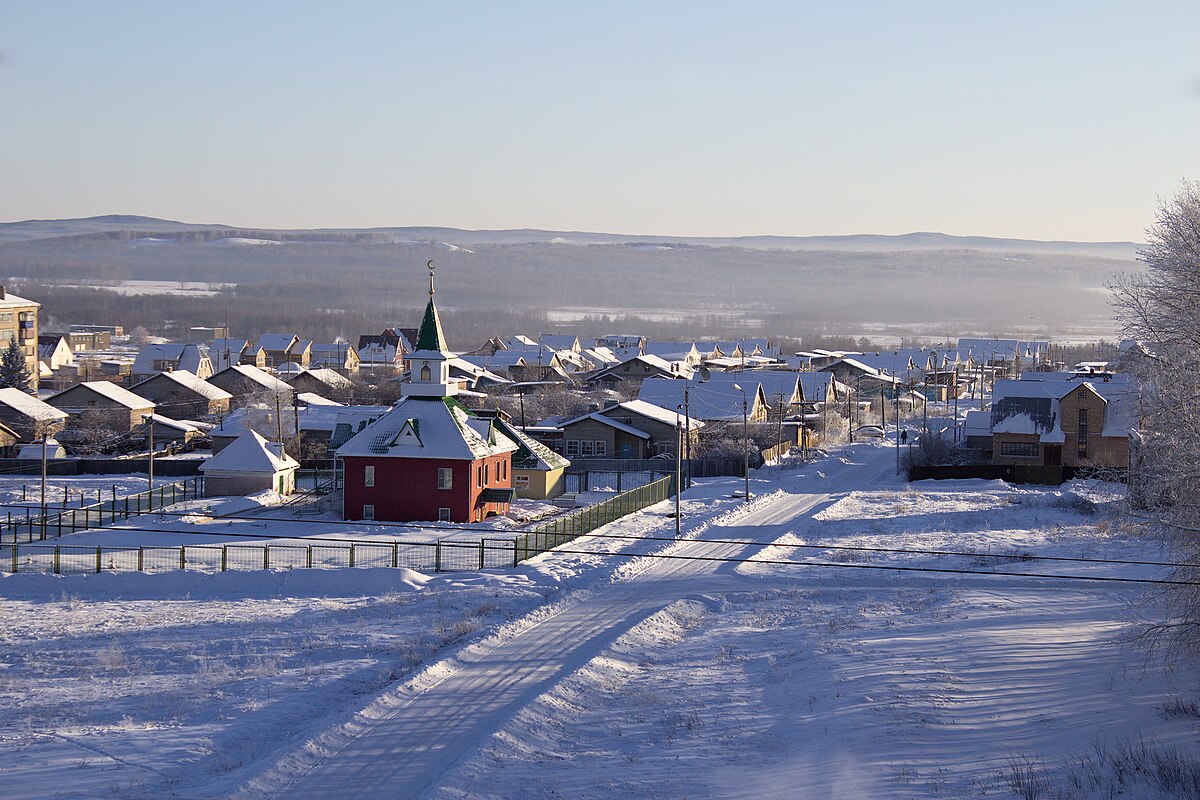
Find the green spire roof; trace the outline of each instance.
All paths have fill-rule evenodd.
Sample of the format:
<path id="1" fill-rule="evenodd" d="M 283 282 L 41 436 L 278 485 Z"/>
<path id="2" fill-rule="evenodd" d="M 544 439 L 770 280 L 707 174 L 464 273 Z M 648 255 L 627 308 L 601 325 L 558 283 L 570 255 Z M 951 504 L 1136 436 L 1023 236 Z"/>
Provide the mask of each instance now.
<path id="1" fill-rule="evenodd" d="M 437 309 L 431 294 L 419 331 L 415 349 L 421 351 L 447 352 L 444 334 Z"/>

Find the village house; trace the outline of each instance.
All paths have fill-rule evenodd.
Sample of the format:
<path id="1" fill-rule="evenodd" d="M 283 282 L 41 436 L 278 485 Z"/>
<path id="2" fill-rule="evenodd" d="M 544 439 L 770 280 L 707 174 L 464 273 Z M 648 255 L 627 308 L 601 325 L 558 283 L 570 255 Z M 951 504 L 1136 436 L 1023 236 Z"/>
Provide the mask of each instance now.
<path id="1" fill-rule="evenodd" d="M 77 423 L 92 424 L 118 432 L 128 432 L 139 426 L 156 408 L 153 402 L 111 382 L 101 381 L 88 381 L 68 388 L 48 398 L 47 403 L 72 416 L 71 428 Z"/>
<path id="2" fill-rule="evenodd" d="M 409 353 L 410 381 L 401 384 L 402 398 L 390 411 L 346 442 L 336 453 L 344 465 L 343 515 L 348 519 L 374 519 L 394 521 L 435 520 L 464 523 L 477 521 L 506 512 L 513 497 L 512 455 L 519 447 L 500 430 L 493 419 L 477 417 L 455 399 L 458 384 L 449 378 L 449 362 L 455 356 L 448 350 L 434 299 L 433 269 L 431 265 L 428 303 L 413 352 Z"/>
<path id="3" fill-rule="evenodd" d="M 0 422 L 16 433 L 19 441 L 30 442 L 41 438 L 43 434 L 53 436 L 62 430 L 69 417 L 67 413 L 31 395 L 12 387 L 0 388 Z"/>
<path id="4" fill-rule="evenodd" d="M 601 409 L 562 422 L 559 426 L 563 433 L 562 441 L 563 453 L 569 458 L 599 457 L 604 458 L 643 459 L 665 454 L 674 457 L 680 436 L 691 436 L 691 446 L 695 448 L 704 423 L 696 418 L 686 419 L 675 411 L 641 400 L 622 402 L 611 401 Z M 677 423 L 683 431 L 677 430 Z"/>
<path id="5" fill-rule="evenodd" d="M 199 423 L 177 420 L 156 413 L 148 416 L 143 423 L 133 431 L 134 437 L 144 442 L 144 446 L 149 448 L 152 441 L 154 450 L 157 452 L 181 446 L 203 437 L 206 429 Z"/>
<path id="6" fill-rule="evenodd" d="M 1137 428 L 1137 385 L 1129 375 L 1107 380 L 1000 380 L 995 383 L 991 413 L 992 460 L 998 464 L 1032 464 L 1048 466 L 1127 468 L 1129 464 L 1131 435 Z"/>
<path id="7" fill-rule="evenodd" d="M 293 350 L 297 348 L 301 341 L 298 336 L 291 334 L 263 334 L 257 340 L 256 347 L 264 352 L 267 368 L 277 368 L 289 362 L 299 363 L 303 367 L 308 367 L 308 353 L 304 352 L 293 358 Z"/>
<path id="8" fill-rule="evenodd" d="M 298 462 L 284 451 L 282 444 L 269 442 L 253 430 L 246 429 L 200 467 L 204 477 L 205 496 L 247 495 L 266 490 L 273 490 L 286 497 L 295 491 L 295 473 L 299 466 Z"/>
<path id="9" fill-rule="evenodd" d="M 733 382 L 701 382 L 662 378 L 652 378 L 642 382 L 638 398 L 659 407 L 671 409 L 686 406 L 689 417 L 708 423 L 742 422 L 743 418 L 743 400 L 746 400 L 746 411 L 750 422 L 759 422 L 767 420 L 770 404 L 759 384 L 751 380 L 738 384 L 744 391 L 733 388 Z M 753 377 L 753 373 L 747 373 L 748 378 Z"/>
<path id="10" fill-rule="evenodd" d="M 328 393 L 345 392 L 354 387 L 352 381 L 340 373 L 330 368 L 312 368 L 301 371 L 287 379 L 287 383 L 295 390 L 299 392 L 310 392 L 324 396 Z"/>
<path id="11" fill-rule="evenodd" d="M 158 374 L 132 386 L 132 392 L 153 402 L 159 411 L 177 419 L 197 419 L 201 417 L 221 415 L 229 413 L 232 394 L 186 370 L 177 370 Z"/>
<path id="12" fill-rule="evenodd" d="M 670 362 L 654 354 L 639 354 L 617 364 L 600 369 L 587 378 L 589 385 L 611 387 L 623 384 L 631 384 L 635 386 L 648 379 L 666 379 L 689 378 L 692 373 L 691 368 L 678 361 Z"/>
<path id="13" fill-rule="evenodd" d="M 260 368 L 266 368 L 266 353 L 260 349 L 251 350 L 251 343 L 245 338 L 213 338 L 208 348 L 209 358 L 215 372 L 219 372 L 234 364 L 247 364 Z"/>
<path id="14" fill-rule="evenodd" d="M 213 374 L 213 366 L 205 347 L 197 344 L 184 344 L 166 343 L 146 345 L 139 351 L 131 369 L 131 379 L 134 383 L 143 381 L 157 374 L 179 370 L 188 371 L 205 380 Z"/>
<path id="15" fill-rule="evenodd" d="M 31 388 L 36 390 L 40 377 L 38 343 L 38 332 L 40 304 L 7 292 L 4 286 L 0 285 L 0 351 L 7 348 L 10 342 L 16 341 L 25 359 L 25 365 Z"/>
<path id="16" fill-rule="evenodd" d="M 360 358 L 355 347 L 348 342 L 335 342 L 333 343 L 315 343 L 311 346 L 310 355 L 310 369 L 333 369 L 345 375 L 359 372 Z"/>
<path id="17" fill-rule="evenodd" d="M 207 381 L 232 395 L 231 406 L 235 408 L 265 396 L 280 397 L 285 404 L 291 402 L 294 391 L 287 383 L 261 369 L 249 365 L 235 364 L 213 375 Z"/>
<path id="18" fill-rule="evenodd" d="M 516 497 L 523 499 L 548 500 L 563 494 L 565 490 L 565 472 L 571 461 L 528 434 L 518 426 L 503 412 L 497 409 L 486 409 L 473 411 L 476 416 L 492 418 L 501 432 L 518 446 L 512 455 L 513 486 Z"/>
<path id="19" fill-rule="evenodd" d="M 52 372 L 56 371 L 63 367 L 72 366 L 75 361 L 73 352 L 66 336 L 62 334 L 44 334 L 38 336 L 38 351 L 39 361 Z"/>

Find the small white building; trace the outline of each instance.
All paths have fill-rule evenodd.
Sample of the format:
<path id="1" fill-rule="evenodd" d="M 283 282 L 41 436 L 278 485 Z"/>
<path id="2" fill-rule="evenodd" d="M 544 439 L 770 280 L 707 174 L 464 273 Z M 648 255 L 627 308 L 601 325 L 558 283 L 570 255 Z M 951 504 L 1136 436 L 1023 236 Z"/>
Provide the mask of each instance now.
<path id="1" fill-rule="evenodd" d="M 243 496 L 266 490 L 274 490 L 283 495 L 291 495 L 295 489 L 295 473 L 299 466 L 297 461 L 284 452 L 282 444 L 269 442 L 253 430 L 247 430 L 200 467 L 205 479 L 205 496 Z"/>

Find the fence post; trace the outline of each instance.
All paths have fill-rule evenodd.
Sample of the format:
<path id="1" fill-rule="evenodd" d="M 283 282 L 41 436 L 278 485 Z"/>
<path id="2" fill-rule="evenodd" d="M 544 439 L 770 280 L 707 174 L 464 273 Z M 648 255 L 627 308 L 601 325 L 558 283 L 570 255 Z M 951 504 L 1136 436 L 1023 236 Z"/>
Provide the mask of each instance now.
<path id="1" fill-rule="evenodd" d="M 220 568 L 221 573 L 227 570 L 227 545 L 222 545 L 221 549 Z"/>
<path id="2" fill-rule="evenodd" d="M 355 566 L 355 546 L 352 542 L 349 547 L 349 553 L 348 557 L 349 561 L 349 567 L 352 568 Z"/>
<path id="3" fill-rule="evenodd" d="M 143 546 L 139 545 L 138 549 L 137 560 L 137 572 L 144 572 L 144 550 Z"/>
<path id="4" fill-rule="evenodd" d="M 312 568 L 312 545 L 306 545 L 306 560 L 305 564 L 306 568 Z"/>
<path id="5" fill-rule="evenodd" d="M 485 568 L 485 547 L 484 540 L 481 538 L 479 542 L 479 569 L 482 570 Z"/>
<path id="6" fill-rule="evenodd" d="M 264 545 L 263 550 L 263 570 L 269 570 L 269 545 Z"/>
<path id="7" fill-rule="evenodd" d="M 14 536 L 14 541 L 12 547 L 12 558 L 11 556 L 12 564 L 12 573 L 16 574 L 18 571 L 18 564 L 19 560 L 18 553 L 18 545 Z"/>
<path id="8" fill-rule="evenodd" d="M 101 547 L 99 544 L 96 548 L 96 574 L 100 574 L 102 570 L 102 556 Z"/>
<path id="9" fill-rule="evenodd" d="M 181 545 L 179 553 L 179 570 L 186 570 L 186 554 L 185 556 L 186 545 Z"/>
<path id="10" fill-rule="evenodd" d="M 72 524 L 71 522 L 72 534 L 78 530 L 77 521 L 77 511 L 74 509 L 72 509 Z"/>
<path id="11" fill-rule="evenodd" d="M 393 543 L 392 548 L 392 554 L 391 565 L 394 569 L 398 567 L 398 543 Z"/>
<path id="12" fill-rule="evenodd" d="M 435 572 L 441 572 L 441 538 L 435 541 Z"/>
<path id="13" fill-rule="evenodd" d="M 60 548 L 57 544 L 54 546 L 53 565 L 53 574 L 57 575 L 60 574 Z"/>
<path id="14" fill-rule="evenodd" d="M 516 568 L 520 562 L 517 546 L 518 536 L 513 536 L 513 567 Z M 14 566 L 16 561 L 16 547 L 15 543 L 13 547 L 14 553 Z M 15 566 L 13 571 L 15 572 Z"/>

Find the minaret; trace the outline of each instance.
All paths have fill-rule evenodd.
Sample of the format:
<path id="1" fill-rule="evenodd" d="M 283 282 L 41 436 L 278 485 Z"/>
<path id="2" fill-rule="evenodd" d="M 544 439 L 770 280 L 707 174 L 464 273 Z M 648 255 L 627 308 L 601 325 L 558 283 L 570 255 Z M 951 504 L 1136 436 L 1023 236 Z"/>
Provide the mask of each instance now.
<path id="1" fill-rule="evenodd" d="M 439 316 L 434 299 L 435 290 L 433 261 L 429 261 L 427 265 L 429 272 L 429 299 L 419 331 L 414 350 L 407 358 L 411 366 L 408 382 L 401 384 L 402 397 L 422 399 L 439 399 L 457 394 L 458 385 L 449 380 L 449 362 L 455 356 L 447 348 Z"/>

